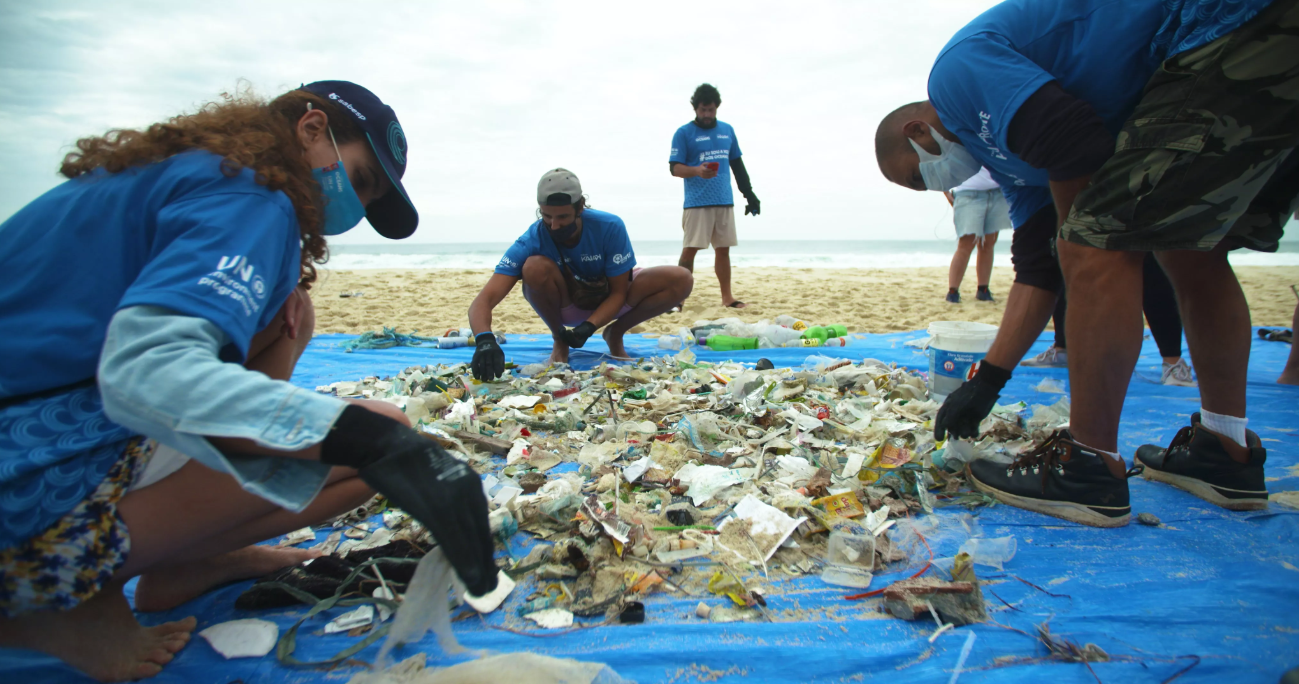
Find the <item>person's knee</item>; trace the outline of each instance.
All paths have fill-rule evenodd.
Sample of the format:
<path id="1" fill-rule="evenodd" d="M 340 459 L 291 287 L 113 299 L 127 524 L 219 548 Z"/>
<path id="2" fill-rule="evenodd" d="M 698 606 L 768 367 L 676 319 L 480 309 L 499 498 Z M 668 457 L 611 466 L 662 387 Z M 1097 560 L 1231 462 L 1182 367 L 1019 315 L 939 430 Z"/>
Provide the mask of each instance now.
<path id="1" fill-rule="evenodd" d="M 1075 280 L 1087 282 L 1093 285 L 1108 278 L 1117 278 L 1125 274 L 1134 274 L 1139 278 L 1145 253 L 1116 250 L 1107 250 L 1060 240 L 1057 244 L 1060 266 L 1066 284 L 1072 286 Z"/>
<path id="2" fill-rule="evenodd" d="M 694 281 L 692 272 L 680 266 L 665 266 L 666 273 L 667 285 L 665 289 L 669 289 L 673 294 L 673 298 L 678 300 L 686 298 L 692 292 Z"/>
<path id="3" fill-rule="evenodd" d="M 544 288 L 553 284 L 560 275 L 559 268 L 552 259 L 539 255 L 534 255 L 525 260 L 521 270 L 522 279 L 525 284 L 534 289 Z"/>

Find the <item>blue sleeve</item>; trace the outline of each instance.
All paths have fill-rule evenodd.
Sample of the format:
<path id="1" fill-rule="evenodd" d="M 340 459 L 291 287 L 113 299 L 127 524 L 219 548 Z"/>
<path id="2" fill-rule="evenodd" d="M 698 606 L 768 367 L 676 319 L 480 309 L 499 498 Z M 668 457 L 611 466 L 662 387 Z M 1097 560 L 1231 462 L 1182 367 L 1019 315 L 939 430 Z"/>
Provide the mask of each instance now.
<path id="1" fill-rule="evenodd" d="M 623 274 L 633 269 L 636 263 L 634 252 L 624 223 L 621 218 L 614 217 L 614 222 L 605 230 L 605 276 L 611 277 Z"/>
<path id="2" fill-rule="evenodd" d="M 688 164 L 687 157 L 687 146 L 688 138 L 684 127 L 677 129 L 673 137 L 669 163 L 677 163 Z"/>
<path id="3" fill-rule="evenodd" d="M 229 342 L 227 335 L 211 322 L 158 307 L 142 306 L 118 310 L 109 325 L 97 375 L 106 415 L 116 423 L 172 447 L 214 470 L 231 474 L 247 490 L 294 512 L 304 509 L 324 485 L 331 468 L 317 461 L 275 456 L 237 456 L 222 454 L 206 437 L 245 438 L 272 449 L 297 450 L 322 442 L 346 405 L 342 400 L 307 390 L 218 358 L 218 351 Z"/>
<path id="4" fill-rule="evenodd" d="M 536 230 L 536 224 L 534 224 L 509 247 L 495 268 L 494 272 L 512 277 L 521 277 L 522 267 L 527 258 L 540 253 Z"/>
<path id="5" fill-rule="evenodd" d="M 1049 189 L 1039 186 L 1017 186 L 1009 183 L 1001 184 L 1001 190 L 1008 204 L 1012 224 L 1016 229 L 1027 223 L 1029 219 L 1041 209 L 1054 201 Z"/>
<path id="6" fill-rule="evenodd" d="M 731 132 L 731 141 L 729 159 L 732 161 L 741 157 L 742 153 L 738 143 L 738 139 L 732 127 Z"/>
<path id="7" fill-rule="evenodd" d="M 957 133 L 968 147 L 977 148 L 994 159 L 1007 153 L 1008 147 L 1006 137 L 1012 118 L 1024 101 L 1055 77 L 1010 46 L 988 34 L 977 34 L 951 47 L 938 58 L 929 76 L 928 89 L 930 99 L 944 125 Z"/>
<path id="8" fill-rule="evenodd" d="M 118 310 L 134 306 L 160 306 L 185 315 L 201 318 L 214 323 L 238 349 L 242 358 L 246 356 L 251 338 L 268 324 L 299 279 L 298 254 L 299 235 L 295 217 L 270 197 L 249 192 L 205 195 L 167 205 L 158 213 L 156 233 L 149 261 L 118 303 Z"/>

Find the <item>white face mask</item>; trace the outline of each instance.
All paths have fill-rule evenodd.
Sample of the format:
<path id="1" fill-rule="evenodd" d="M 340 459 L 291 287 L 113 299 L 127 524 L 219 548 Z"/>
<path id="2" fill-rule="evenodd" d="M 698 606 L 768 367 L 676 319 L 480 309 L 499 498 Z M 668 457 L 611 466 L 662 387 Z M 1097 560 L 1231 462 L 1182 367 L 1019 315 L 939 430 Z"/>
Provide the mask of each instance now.
<path id="1" fill-rule="evenodd" d="M 919 169 L 927 189 L 934 191 L 946 191 L 958 186 L 979 172 L 981 165 L 962 145 L 946 140 L 937 130 L 930 126 L 930 134 L 940 145 L 940 155 L 936 156 L 927 152 L 913 140 L 908 140 L 918 154 L 920 160 Z"/>

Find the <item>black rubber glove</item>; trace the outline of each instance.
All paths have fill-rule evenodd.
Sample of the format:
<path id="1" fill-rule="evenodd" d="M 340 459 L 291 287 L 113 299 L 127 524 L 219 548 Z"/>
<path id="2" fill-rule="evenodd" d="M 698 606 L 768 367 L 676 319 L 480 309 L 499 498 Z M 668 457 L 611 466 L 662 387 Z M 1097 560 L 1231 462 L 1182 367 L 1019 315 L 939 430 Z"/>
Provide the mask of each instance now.
<path id="1" fill-rule="evenodd" d="M 934 437 L 940 441 L 946 439 L 949 432 L 952 438 L 977 438 L 981 421 L 990 413 L 999 397 L 999 393 L 1011 376 L 1011 372 L 986 362 L 981 363 L 976 375 L 949 395 L 939 410 L 934 422 Z"/>
<path id="2" fill-rule="evenodd" d="M 476 335 L 476 348 L 471 363 L 472 374 L 475 378 L 484 382 L 493 380 L 502 375 L 504 370 L 504 355 L 496 339 L 495 334 L 489 331 Z"/>
<path id="3" fill-rule="evenodd" d="M 563 339 L 568 346 L 572 348 L 581 348 L 590 336 L 596 331 L 596 327 L 588 321 L 586 321 L 571 329 L 566 329 L 562 335 Z"/>
<path id="4" fill-rule="evenodd" d="M 754 193 L 751 191 L 744 194 L 747 204 L 745 210 L 745 215 L 751 214 L 756 217 L 760 212 L 760 202 Z"/>
<path id="5" fill-rule="evenodd" d="M 348 405 L 322 444 L 321 463 L 357 468 L 363 481 L 388 498 L 391 504 L 407 512 L 431 532 L 471 594 L 481 597 L 496 588 L 498 575 L 485 495 L 480 478 L 469 466 L 450 455 L 437 444 L 395 420 L 356 405 Z"/>

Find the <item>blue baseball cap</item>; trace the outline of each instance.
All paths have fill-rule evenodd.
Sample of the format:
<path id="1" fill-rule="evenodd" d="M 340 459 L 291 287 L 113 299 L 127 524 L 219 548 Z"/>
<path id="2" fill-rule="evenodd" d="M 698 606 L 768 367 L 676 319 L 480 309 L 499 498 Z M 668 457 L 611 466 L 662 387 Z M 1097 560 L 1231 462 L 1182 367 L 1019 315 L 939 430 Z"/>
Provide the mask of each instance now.
<path id="1" fill-rule="evenodd" d="M 367 207 L 366 218 L 379 234 L 391 239 L 403 239 L 414 233 L 418 224 L 418 214 L 401 182 L 406 166 L 408 145 L 404 132 L 393 109 L 385 104 L 368 89 L 348 81 L 317 81 L 299 88 L 330 100 L 340 108 L 353 116 L 356 123 L 365 134 L 373 151 L 392 184 L 392 189 Z"/>

